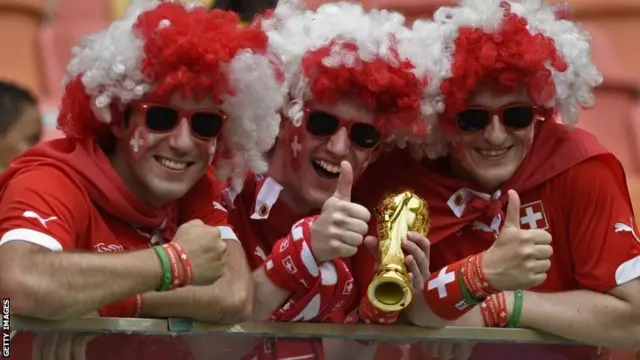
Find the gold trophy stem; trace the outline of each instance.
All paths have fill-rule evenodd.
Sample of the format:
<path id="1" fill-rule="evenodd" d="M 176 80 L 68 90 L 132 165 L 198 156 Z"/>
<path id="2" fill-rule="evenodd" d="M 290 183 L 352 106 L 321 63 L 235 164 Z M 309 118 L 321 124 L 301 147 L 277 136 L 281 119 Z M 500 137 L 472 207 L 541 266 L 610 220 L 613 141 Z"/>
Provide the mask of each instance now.
<path id="1" fill-rule="evenodd" d="M 412 288 L 405 262 L 405 258 L 402 248 L 402 241 L 410 230 L 427 235 L 429 228 L 428 203 L 410 191 L 405 191 L 386 196 L 375 211 L 378 222 L 378 230 L 380 261 L 380 265 L 377 272 L 367 290 L 367 295 L 372 304 L 381 311 L 388 312 L 399 311 L 409 305 L 412 299 Z"/>

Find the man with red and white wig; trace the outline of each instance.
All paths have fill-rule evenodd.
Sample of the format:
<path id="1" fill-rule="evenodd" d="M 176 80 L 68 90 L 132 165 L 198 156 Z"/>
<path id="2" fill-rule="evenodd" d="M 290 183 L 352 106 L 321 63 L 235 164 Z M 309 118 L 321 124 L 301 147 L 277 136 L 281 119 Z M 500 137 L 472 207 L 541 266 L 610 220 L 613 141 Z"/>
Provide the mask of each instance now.
<path id="1" fill-rule="evenodd" d="M 262 154 L 272 147 L 278 130 L 282 103 L 282 68 L 268 50 L 267 34 L 257 28 L 241 28 L 236 14 L 163 1 L 135 0 L 122 20 L 116 21 L 106 30 L 88 37 L 72 59 L 57 124 L 67 137 L 40 144 L 16 159 L 0 178 L 0 293 L 13 300 L 12 314 L 44 319 L 68 319 L 94 313 L 108 317 L 183 317 L 216 322 L 238 322 L 251 315 L 253 287 L 244 252 L 222 206 L 220 187 L 209 168 L 215 162 L 218 177 L 241 187 L 248 171 L 259 174 L 267 169 Z M 36 356 L 49 357 L 54 347 L 63 348 L 74 336 L 43 334 L 36 339 Z M 145 357 L 145 347 L 133 352 L 134 344 L 123 339 L 109 351 L 108 357 Z M 183 358 L 172 341 L 161 354 L 169 359 Z M 152 350 L 153 341 L 143 342 Z"/>
<path id="2" fill-rule="evenodd" d="M 553 8 L 538 0 L 520 1 L 466 0 L 458 6 L 440 8 L 432 21 L 416 21 L 410 38 L 400 46 L 416 66 L 418 74 L 427 73 L 432 81 L 423 108 L 425 114 L 439 113 L 436 131 L 420 146 L 414 143 L 411 151 L 395 151 L 379 161 L 363 175 L 362 193 L 354 194 L 354 200 L 373 205 L 385 192 L 398 188 L 412 188 L 428 201 L 432 227 L 429 236 L 432 275 L 424 281 L 424 297 L 414 299 L 406 314 L 415 325 L 431 327 L 449 324 L 494 327 L 519 327 L 536 329 L 600 347 L 640 349 L 640 243 L 622 167 L 616 158 L 590 134 L 570 127 L 576 124 L 579 106 L 593 105 L 593 88 L 603 80 L 590 58 L 589 37 L 567 18 L 566 8 Z M 608 352 L 598 347 L 533 347 L 527 351 L 521 346 L 516 347 L 517 357 L 550 358 L 563 355 L 569 358 L 608 358 Z M 498 345 L 477 346 L 473 358 L 515 358 L 515 353 L 496 353 Z M 441 52 L 440 67 L 420 63 L 420 58 L 433 51 Z M 415 161 L 415 155 L 433 155 L 436 145 L 441 149 L 444 143 L 449 155 Z M 421 44 L 424 38 L 433 41 L 434 34 L 442 34 L 442 43 L 436 48 Z"/>
<path id="3" fill-rule="evenodd" d="M 399 56 L 393 38 L 407 34 L 403 16 L 395 12 L 364 11 L 361 5 L 344 3 L 324 4 L 314 11 L 306 10 L 298 1 L 283 1 L 276 9 L 257 22 L 269 36 L 270 47 L 284 60 L 288 99 L 283 109 L 284 119 L 276 144 L 269 154 L 269 170 L 265 176 L 249 176 L 242 193 L 231 196 L 230 221 L 237 230 L 253 271 L 255 290 L 253 319 L 258 320 L 344 323 L 356 308 L 367 284 L 361 284 L 358 279 L 375 271 L 373 259 L 366 250 L 359 252 L 371 216 L 369 210 L 351 201 L 351 189 L 354 182 L 377 155 L 384 143 L 391 144 L 398 135 L 424 135 L 427 123 L 419 116 L 420 99 L 427 80 L 414 76 L 412 64 Z M 324 359 L 322 341 L 269 339 L 246 357 L 262 359 L 305 358 Z M 359 314 L 375 322 L 385 321 L 384 314 Z"/>

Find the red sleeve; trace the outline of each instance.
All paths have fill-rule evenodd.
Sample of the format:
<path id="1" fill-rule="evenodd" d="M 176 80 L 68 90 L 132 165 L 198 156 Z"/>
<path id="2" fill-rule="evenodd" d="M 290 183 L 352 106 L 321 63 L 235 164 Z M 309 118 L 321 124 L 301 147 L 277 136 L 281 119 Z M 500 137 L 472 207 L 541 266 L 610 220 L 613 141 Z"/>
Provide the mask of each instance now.
<path id="1" fill-rule="evenodd" d="M 181 200 L 179 203 L 179 216 L 181 224 L 194 219 L 199 219 L 208 225 L 219 227 L 223 239 L 234 240 L 238 240 L 233 228 L 229 225 L 227 209 L 223 206 L 223 202 L 220 197 L 221 185 L 210 172 L 207 172 Z"/>
<path id="2" fill-rule="evenodd" d="M 565 211 L 572 257 L 576 279 L 582 287 L 600 292 L 606 292 L 618 286 L 640 277 L 640 238 L 630 201 L 623 169 L 612 158 L 598 157 L 584 162 L 568 171 L 565 178 L 564 191 L 567 195 L 565 203 L 568 207 Z"/>
<path id="3" fill-rule="evenodd" d="M 79 240 L 83 228 L 79 225 L 88 223 L 89 204 L 84 190 L 74 181 L 61 172 L 54 169 L 39 167 L 21 172 L 14 176 L 6 186 L 0 200 L 0 246 L 11 241 L 25 241 L 43 246 L 54 251 L 79 248 L 83 247 Z"/>

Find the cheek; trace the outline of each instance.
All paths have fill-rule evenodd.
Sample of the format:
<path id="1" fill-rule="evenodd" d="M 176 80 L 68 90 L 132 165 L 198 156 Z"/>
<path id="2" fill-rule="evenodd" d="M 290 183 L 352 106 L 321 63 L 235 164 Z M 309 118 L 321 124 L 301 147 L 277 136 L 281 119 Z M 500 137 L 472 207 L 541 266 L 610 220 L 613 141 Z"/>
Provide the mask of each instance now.
<path id="1" fill-rule="evenodd" d="M 460 161 L 464 160 L 469 155 L 469 151 L 473 149 L 472 144 L 473 136 L 468 136 L 460 135 L 455 137 L 451 139 L 450 153 L 453 158 Z"/>
<path id="2" fill-rule="evenodd" d="M 128 144 L 129 152 L 133 160 L 137 161 L 144 155 L 146 154 L 149 148 L 159 141 L 158 136 L 150 132 L 146 127 L 142 126 L 138 126 L 130 130 L 127 138 Z"/>
<path id="3" fill-rule="evenodd" d="M 216 151 L 217 145 L 217 138 L 207 141 L 203 141 L 198 143 L 198 146 L 200 153 L 205 154 L 208 159 L 208 162 L 211 163 L 214 159 Z"/>

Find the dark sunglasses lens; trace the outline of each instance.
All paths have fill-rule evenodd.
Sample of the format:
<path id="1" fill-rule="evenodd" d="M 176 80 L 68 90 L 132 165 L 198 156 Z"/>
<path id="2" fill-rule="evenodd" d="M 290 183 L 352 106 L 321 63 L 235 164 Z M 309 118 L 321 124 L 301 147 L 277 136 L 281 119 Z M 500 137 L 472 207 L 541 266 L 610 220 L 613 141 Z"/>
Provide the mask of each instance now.
<path id="1" fill-rule="evenodd" d="M 152 131 L 161 132 L 166 132 L 170 131 L 174 128 L 178 121 L 178 113 L 176 110 L 169 107 L 157 106 L 152 106 L 147 109 L 146 116 L 145 120 L 147 128 Z"/>
<path id="2" fill-rule="evenodd" d="M 328 113 L 316 111 L 309 113 L 307 121 L 307 131 L 311 134 L 316 136 L 323 137 L 329 136 L 334 134 L 338 128 L 339 122 L 338 118 Z"/>
<path id="3" fill-rule="evenodd" d="M 489 114 L 487 111 L 479 109 L 471 109 L 460 112 L 458 115 L 458 126 L 461 131 L 466 132 L 473 132 L 481 130 L 487 126 L 489 122 Z"/>
<path id="4" fill-rule="evenodd" d="M 374 126 L 369 124 L 365 124 L 357 123 L 351 127 L 350 139 L 352 143 L 359 147 L 369 149 L 375 147 L 379 143 L 381 136 L 380 131 Z"/>
<path id="5" fill-rule="evenodd" d="M 192 115 L 192 119 L 191 124 L 193 133 L 197 136 L 203 138 L 212 138 L 217 136 L 220 132 L 222 128 L 223 124 L 224 117 L 222 114 L 206 112 L 197 112 Z"/>
<path id="6" fill-rule="evenodd" d="M 518 130 L 526 128 L 531 125 L 534 119 L 534 111 L 533 107 L 529 106 L 519 106 L 507 108 L 503 112 L 503 121 L 504 125 L 515 130 Z"/>

